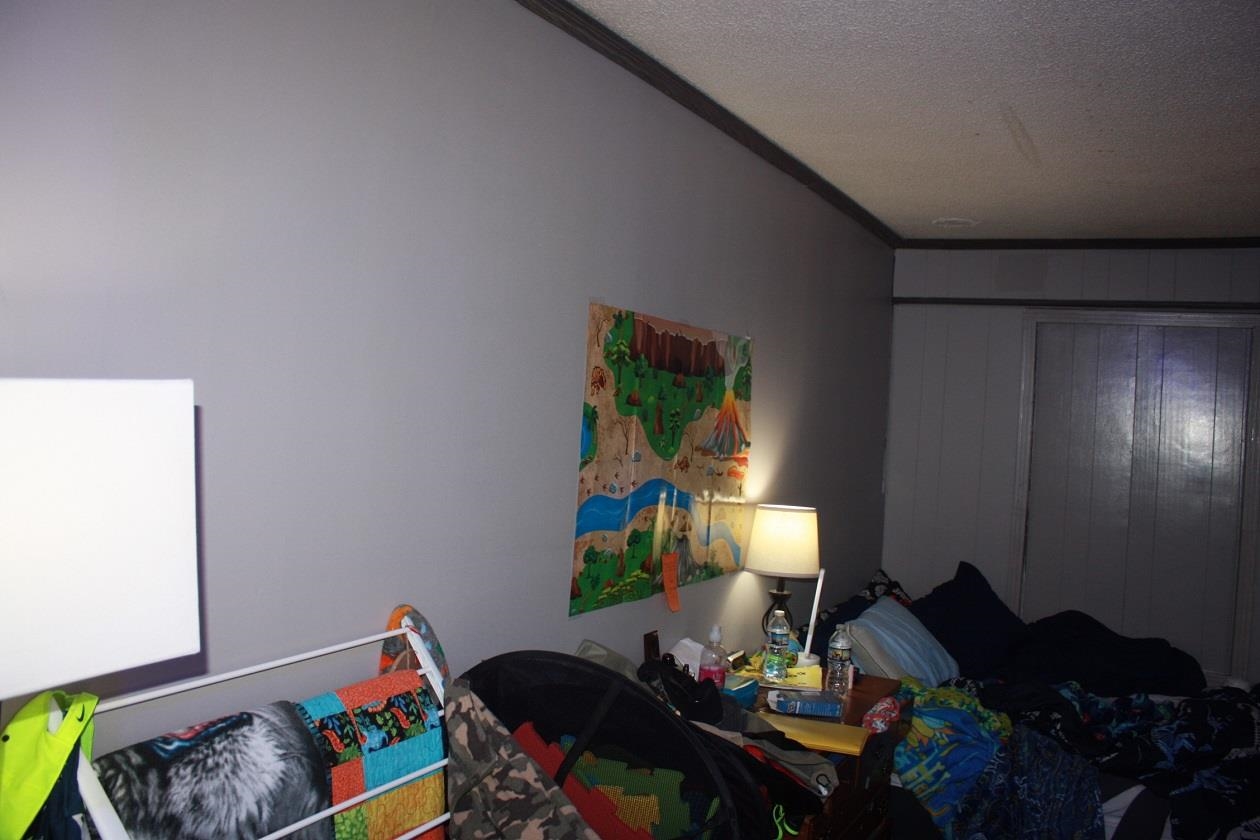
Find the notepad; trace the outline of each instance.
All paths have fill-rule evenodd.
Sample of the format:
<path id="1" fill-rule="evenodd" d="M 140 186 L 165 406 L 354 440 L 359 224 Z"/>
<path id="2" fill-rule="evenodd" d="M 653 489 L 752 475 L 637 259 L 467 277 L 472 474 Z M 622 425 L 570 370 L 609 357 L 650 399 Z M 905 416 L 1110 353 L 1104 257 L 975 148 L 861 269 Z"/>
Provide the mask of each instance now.
<path id="1" fill-rule="evenodd" d="M 737 673 L 757 680 L 760 685 L 789 690 L 822 690 L 822 684 L 823 668 L 817 664 L 812 666 L 788 668 L 785 679 L 778 681 L 769 681 L 761 673 L 759 669 L 751 667 L 742 670 Z"/>
<path id="2" fill-rule="evenodd" d="M 798 668 L 789 668 L 786 679 L 778 683 L 776 687 L 781 688 L 797 688 L 807 690 L 822 690 L 823 670 L 820 664 Z"/>
<path id="3" fill-rule="evenodd" d="M 761 718 L 792 739 L 811 749 L 823 752 L 832 752 L 856 756 L 860 755 L 869 733 L 865 728 L 836 722 L 781 714 L 767 711 L 757 713 Z"/>

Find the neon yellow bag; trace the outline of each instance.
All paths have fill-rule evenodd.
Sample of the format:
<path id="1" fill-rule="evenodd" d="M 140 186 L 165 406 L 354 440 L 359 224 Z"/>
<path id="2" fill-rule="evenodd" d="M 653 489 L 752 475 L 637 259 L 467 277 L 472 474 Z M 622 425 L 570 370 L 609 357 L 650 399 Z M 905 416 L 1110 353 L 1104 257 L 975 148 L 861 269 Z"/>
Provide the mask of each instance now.
<path id="1" fill-rule="evenodd" d="M 68 759 L 81 742 L 84 754 L 90 760 L 94 729 L 92 716 L 98 701 L 96 696 L 84 693 L 71 695 L 58 691 L 46 691 L 36 696 L 23 706 L 0 735 L 0 840 L 20 840 L 39 813 Z M 54 701 L 62 711 L 63 719 L 54 731 L 49 732 L 50 706 Z"/>

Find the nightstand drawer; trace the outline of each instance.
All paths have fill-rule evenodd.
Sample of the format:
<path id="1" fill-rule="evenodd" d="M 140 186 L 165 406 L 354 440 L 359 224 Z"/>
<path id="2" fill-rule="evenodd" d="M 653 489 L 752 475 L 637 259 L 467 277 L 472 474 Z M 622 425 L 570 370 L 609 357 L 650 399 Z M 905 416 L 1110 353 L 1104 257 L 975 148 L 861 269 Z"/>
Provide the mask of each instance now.
<path id="1" fill-rule="evenodd" d="M 827 799 L 821 814 L 807 822 L 806 830 L 801 831 L 801 837 L 810 840 L 843 840 L 876 836 L 886 821 L 889 809 L 889 786 L 886 781 L 869 790 L 840 790 Z"/>
<path id="2" fill-rule="evenodd" d="M 857 776 L 857 786 L 861 789 L 868 789 L 887 782 L 892 772 L 895 749 L 902 736 L 901 728 L 895 726 L 892 730 L 870 736 L 862 754 Z"/>

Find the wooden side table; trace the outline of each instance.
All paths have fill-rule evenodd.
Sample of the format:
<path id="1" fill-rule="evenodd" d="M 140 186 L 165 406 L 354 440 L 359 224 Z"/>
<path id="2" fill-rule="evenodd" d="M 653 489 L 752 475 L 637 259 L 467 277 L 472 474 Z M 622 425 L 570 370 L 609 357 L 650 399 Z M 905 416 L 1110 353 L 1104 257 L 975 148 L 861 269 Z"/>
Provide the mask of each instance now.
<path id="1" fill-rule="evenodd" d="M 811 749 L 842 756 L 837 765 L 839 785 L 825 801 L 821 813 L 806 820 L 796 840 L 838 840 L 842 838 L 887 838 L 891 836 L 891 823 L 889 819 L 889 791 L 894 749 L 906 732 L 912 707 L 903 705 L 900 724 L 883 733 L 871 733 L 860 725 L 863 716 L 877 700 L 897 691 L 899 680 L 863 675 L 855 683 L 842 723 L 780 714 L 765 709 L 765 688 L 758 693 L 758 715 L 790 737 Z"/>

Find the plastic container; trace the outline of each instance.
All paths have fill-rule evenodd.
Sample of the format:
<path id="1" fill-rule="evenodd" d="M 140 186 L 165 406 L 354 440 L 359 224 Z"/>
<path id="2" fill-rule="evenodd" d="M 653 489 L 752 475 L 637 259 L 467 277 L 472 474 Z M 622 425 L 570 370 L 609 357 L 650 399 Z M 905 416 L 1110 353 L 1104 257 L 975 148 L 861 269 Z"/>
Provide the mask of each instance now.
<path id="1" fill-rule="evenodd" d="M 698 681 L 710 680 L 721 690 L 725 685 L 727 670 L 727 653 L 721 644 L 721 626 L 714 624 L 711 629 L 708 643 L 703 648 L 700 655 L 698 673 Z"/>
<path id="2" fill-rule="evenodd" d="M 754 678 L 738 674 L 728 674 L 722 693 L 732 696 L 741 707 L 747 709 L 752 708 L 757 698 L 759 683 Z"/>
<path id="3" fill-rule="evenodd" d="M 824 680 L 824 689 L 842 698 L 847 696 L 853 685 L 853 668 L 851 654 L 853 643 L 852 637 L 848 634 L 846 625 L 839 624 L 829 639 L 827 651 L 827 668 Z"/>
<path id="4" fill-rule="evenodd" d="M 790 638 L 791 630 L 783 610 L 775 610 L 767 627 L 766 647 L 762 667 L 762 675 L 768 682 L 778 682 L 786 679 L 790 653 Z"/>

